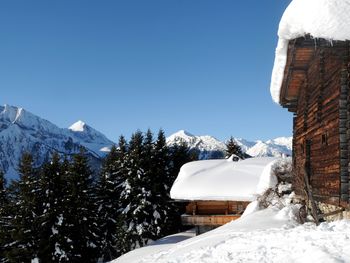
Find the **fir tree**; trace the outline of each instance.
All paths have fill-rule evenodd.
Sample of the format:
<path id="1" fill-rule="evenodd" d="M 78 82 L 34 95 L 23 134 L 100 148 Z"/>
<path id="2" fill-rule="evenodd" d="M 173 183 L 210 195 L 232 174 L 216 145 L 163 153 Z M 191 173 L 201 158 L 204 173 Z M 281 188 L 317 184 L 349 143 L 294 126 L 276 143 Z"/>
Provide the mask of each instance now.
<path id="1" fill-rule="evenodd" d="M 16 213 L 11 222 L 13 229 L 11 235 L 14 241 L 11 245 L 10 250 L 7 255 L 11 262 L 30 262 L 31 259 L 36 258 L 38 253 L 39 233 L 39 223 L 37 219 L 42 207 L 38 195 L 39 188 L 38 185 L 38 176 L 32 165 L 33 161 L 32 156 L 28 153 L 24 153 L 19 164 L 19 170 L 20 178 L 19 182 L 14 182 L 11 188 L 14 199 L 13 203 L 14 207 L 12 208 Z"/>
<path id="2" fill-rule="evenodd" d="M 245 154 L 243 152 L 241 148 L 237 143 L 233 137 L 231 136 L 229 140 L 226 143 L 226 156 L 229 157 L 234 154 L 235 155 L 242 159 L 246 158 L 245 157 Z"/>
<path id="3" fill-rule="evenodd" d="M 64 238 L 61 249 L 65 254 L 69 262 L 96 262 L 98 255 L 98 251 L 99 243 L 97 225 L 97 209 L 95 203 L 96 200 L 93 193 L 93 187 L 92 172 L 88 164 L 88 160 L 83 149 L 81 152 L 73 157 L 73 161 L 69 168 L 69 169 L 65 176 L 66 184 L 66 197 L 64 200 L 63 205 L 65 208 L 62 215 L 62 221 L 59 228 L 60 235 Z"/>
<path id="4" fill-rule="evenodd" d="M 155 143 L 153 138 L 153 134 L 149 128 L 145 135 L 144 143 L 143 158 L 144 162 L 142 166 L 144 174 L 143 186 L 148 195 L 145 195 L 145 201 L 148 205 L 144 206 L 144 213 L 146 217 L 144 222 L 149 226 L 144 236 L 147 240 L 155 240 L 162 236 L 161 229 L 162 221 L 165 217 L 164 213 L 165 211 L 165 206 L 163 206 L 165 196 L 164 193 L 164 186 L 166 175 L 166 156 L 161 155 L 161 151 L 158 153 L 158 147 L 162 148 L 158 141 Z"/>
<path id="5" fill-rule="evenodd" d="M 169 194 L 172 183 L 172 181 L 170 178 L 170 153 L 166 143 L 166 139 L 163 130 L 159 130 L 155 144 L 154 157 L 154 161 L 153 182 L 153 186 L 152 193 L 153 191 L 154 200 L 152 201 L 154 210 L 153 215 L 154 222 L 153 233 L 155 239 L 170 234 L 169 230 L 172 219 L 171 216 L 174 209 L 173 203 L 170 202 L 170 196 Z"/>
<path id="6" fill-rule="evenodd" d="M 63 176 L 65 172 L 60 162 L 60 158 L 58 154 L 54 153 L 50 161 L 44 164 L 41 169 L 39 181 L 40 188 L 40 192 L 38 193 L 43 204 L 43 209 L 39 218 L 40 226 L 40 237 L 38 257 L 41 262 L 67 262 L 68 260 L 66 253 L 62 248 L 65 246 L 65 241 L 60 232 L 62 223 L 64 219 L 63 216 L 64 210 L 66 209 L 63 205 L 63 201 L 66 198 L 64 188 L 65 183 Z"/>
<path id="7" fill-rule="evenodd" d="M 4 172 L 0 171 L 0 262 L 2 263 L 9 262 L 6 258 L 7 247 L 10 242 L 11 244 L 11 239 L 10 235 L 11 231 L 11 215 L 9 212 L 10 202 L 8 193 L 6 187 L 6 181 L 4 176 Z"/>
<path id="8" fill-rule="evenodd" d="M 124 182 L 125 176 L 122 165 L 126 151 L 125 139 L 121 136 L 120 141 L 121 148 L 112 147 L 110 152 L 105 159 L 102 169 L 100 179 L 97 186 L 98 204 L 99 225 L 101 238 L 101 256 L 104 261 L 111 260 L 120 256 L 124 251 L 123 247 L 125 247 L 122 242 L 125 231 L 123 225 L 123 217 L 121 212 L 122 206 L 120 198 L 122 191 L 120 186 Z"/>
<path id="9" fill-rule="evenodd" d="M 128 170 L 127 176 L 122 194 L 122 198 L 124 199 L 124 207 L 123 214 L 125 215 L 126 229 L 127 235 L 133 247 L 132 248 L 145 245 L 149 240 L 150 226 L 148 218 L 150 217 L 149 207 L 152 205 L 150 201 L 151 191 L 148 189 L 149 185 L 148 181 L 149 177 L 145 176 L 145 171 L 143 168 L 145 161 L 143 138 L 142 132 L 138 131 L 132 135 L 129 145 L 128 154 L 128 158 L 126 163 Z"/>
<path id="10" fill-rule="evenodd" d="M 170 157 L 171 161 L 170 168 L 169 186 L 172 186 L 173 183 L 176 179 L 181 167 L 186 163 L 189 162 L 193 161 L 198 160 L 198 153 L 195 151 L 191 151 L 186 142 L 181 141 L 180 143 L 177 143 L 173 145 L 170 149 Z"/>
<path id="11" fill-rule="evenodd" d="M 6 181 L 4 175 L 4 174 L 0 169 L 0 213 L 4 211 L 4 207 L 8 204 L 8 197 L 6 189 Z"/>
<path id="12" fill-rule="evenodd" d="M 170 189 L 175 181 L 177 177 L 182 166 L 186 163 L 193 161 L 198 160 L 198 153 L 194 151 L 191 151 L 186 142 L 182 142 L 174 145 L 169 149 L 170 151 L 169 175 L 167 180 L 168 188 L 168 192 L 170 192 Z M 177 203 L 170 201 L 171 208 L 168 215 L 169 219 L 167 226 L 167 234 L 179 232 L 182 228 L 181 220 L 181 216 L 185 211 L 185 206 L 181 203 Z"/>

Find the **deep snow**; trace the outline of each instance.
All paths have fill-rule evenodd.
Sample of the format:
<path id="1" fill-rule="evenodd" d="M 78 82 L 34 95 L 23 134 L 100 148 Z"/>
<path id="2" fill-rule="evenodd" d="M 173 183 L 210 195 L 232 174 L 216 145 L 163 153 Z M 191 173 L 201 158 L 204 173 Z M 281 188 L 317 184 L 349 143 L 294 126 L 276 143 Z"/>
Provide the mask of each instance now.
<path id="1" fill-rule="evenodd" d="M 272 187 L 278 182 L 275 180 L 271 180 L 270 171 L 271 166 L 276 158 L 263 157 L 265 158 L 251 158 L 236 162 L 231 159 L 194 161 L 186 164 L 182 167 L 177 178 L 172 187 L 170 193 L 172 199 L 185 200 L 225 200 L 248 201 L 254 200 L 255 196 L 270 187 Z"/>
<path id="2" fill-rule="evenodd" d="M 113 263 L 199 263 L 203 262 L 210 263 L 241 262 L 274 262 L 278 263 L 307 262 L 350 262 L 350 221 L 345 220 L 329 223 L 323 223 L 317 226 L 313 223 L 298 224 L 300 204 L 292 204 L 293 193 L 281 197 L 275 196 L 273 201 L 268 208 L 262 209 L 257 201 L 251 202 L 240 219 L 231 222 L 207 233 L 181 241 L 170 237 L 162 240 L 168 240 L 165 245 L 155 243 L 151 246 L 132 251 L 111 262 Z M 259 174 L 260 178 L 255 186 L 261 195 L 268 185 L 272 187 L 276 185 L 275 166 L 280 162 L 290 161 L 290 159 L 277 159 L 279 160 L 266 162 Z M 205 171 L 207 162 L 197 162 L 196 166 L 202 167 Z M 256 169 L 247 165 L 243 165 L 245 172 Z M 256 163 L 265 158 L 256 158 L 250 161 Z"/>
<path id="3" fill-rule="evenodd" d="M 293 0 L 285 11 L 280 21 L 278 33 L 279 38 L 276 50 L 275 60 L 271 80 L 270 90 L 273 100 L 277 103 L 279 103 L 280 91 L 286 63 L 289 40 L 295 39 L 309 34 L 315 38 L 322 38 L 330 40 L 350 40 L 350 0 Z"/>
<path id="4" fill-rule="evenodd" d="M 288 262 L 316 262 L 320 263 L 343 262 L 350 262 L 350 221 L 343 220 L 331 223 L 326 223 L 316 226 L 312 223 L 300 225 L 294 220 L 291 212 L 293 205 L 280 210 L 271 208 L 255 212 L 207 233 L 162 248 L 156 245 L 145 250 L 135 250 L 111 262 L 114 263 L 132 263 L 136 262 L 151 263 L 186 263 L 205 262 L 209 263 L 240 262 L 274 262 L 279 263 Z"/>

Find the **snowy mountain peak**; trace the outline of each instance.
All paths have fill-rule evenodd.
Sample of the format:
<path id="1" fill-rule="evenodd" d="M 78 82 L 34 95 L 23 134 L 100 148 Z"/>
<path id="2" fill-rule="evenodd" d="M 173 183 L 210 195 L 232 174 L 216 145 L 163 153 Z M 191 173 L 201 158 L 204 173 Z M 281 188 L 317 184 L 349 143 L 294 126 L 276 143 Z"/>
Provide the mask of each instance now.
<path id="1" fill-rule="evenodd" d="M 172 136 L 179 137 L 195 137 L 194 135 L 184 130 L 179 130 L 179 131 L 173 134 Z"/>
<path id="2" fill-rule="evenodd" d="M 0 170 L 4 171 L 8 178 L 17 178 L 16 168 L 23 152 L 29 152 L 35 157 L 36 161 L 34 165 L 37 166 L 44 162 L 54 152 L 58 152 L 65 155 L 70 155 L 79 152 L 81 145 L 85 147 L 88 155 L 96 167 L 100 166 L 99 159 L 105 155 L 108 150 L 114 143 L 106 138 L 103 134 L 85 124 L 84 122 L 80 121 L 72 125 L 70 129 L 63 129 L 50 122 L 23 109 L 18 107 L 8 105 L 0 106 Z"/>
<path id="3" fill-rule="evenodd" d="M 76 122 L 69 127 L 69 130 L 76 132 L 83 132 L 85 128 L 86 125 L 85 122 L 84 122 L 80 120 Z"/>
<path id="4" fill-rule="evenodd" d="M 16 122 L 16 121 L 21 115 L 24 109 L 20 108 L 6 104 L 4 106 L 0 108 L 1 112 L 1 119 L 4 120 L 8 121 L 12 123 Z"/>
<path id="5" fill-rule="evenodd" d="M 172 145 L 183 142 L 187 143 L 190 148 L 195 150 L 199 152 L 199 159 L 207 159 L 218 158 L 223 157 L 223 152 L 225 148 L 225 144 L 211 136 L 205 135 L 207 136 L 196 136 L 184 130 L 180 130 L 167 138 L 167 144 Z"/>
<path id="6" fill-rule="evenodd" d="M 167 144 L 170 145 L 181 142 L 186 142 L 191 149 L 198 151 L 200 159 L 205 159 L 222 158 L 225 154 L 226 146 L 224 142 L 218 140 L 214 137 L 210 136 L 195 136 L 190 133 L 183 130 L 180 130 L 167 138 Z M 244 152 L 251 156 L 255 157 L 258 156 L 279 157 L 282 155 L 291 155 L 292 151 L 292 137 L 280 137 L 275 139 L 269 140 L 265 142 L 260 140 L 256 141 L 248 141 L 244 139 L 238 138 L 234 138 L 234 139 Z"/>

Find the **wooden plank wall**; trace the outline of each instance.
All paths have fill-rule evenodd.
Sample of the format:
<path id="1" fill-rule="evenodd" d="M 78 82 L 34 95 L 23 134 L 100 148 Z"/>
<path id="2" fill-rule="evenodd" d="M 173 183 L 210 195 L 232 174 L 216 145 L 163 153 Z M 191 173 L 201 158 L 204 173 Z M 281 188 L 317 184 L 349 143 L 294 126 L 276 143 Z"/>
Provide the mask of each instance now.
<path id="1" fill-rule="evenodd" d="M 247 206 L 250 202 L 242 201 L 191 201 L 186 207 L 186 214 L 191 215 L 231 215 L 242 214 Z"/>
<path id="2" fill-rule="evenodd" d="M 348 179 L 347 164 L 348 166 L 348 144 L 343 144 L 341 153 L 340 146 L 340 132 L 347 132 L 347 130 L 341 129 L 347 121 L 340 119 L 340 100 L 342 75 L 341 73 L 344 68 L 344 56 L 346 48 L 341 45 L 335 46 L 324 46 L 316 47 L 315 55 L 308 66 L 306 79 L 301 88 L 298 99 L 297 110 L 294 119 L 294 140 L 293 144 L 294 152 L 294 167 L 296 174 L 296 192 L 300 194 L 303 188 L 303 183 L 304 167 L 307 167 L 310 173 L 309 181 L 313 189 L 314 196 L 317 200 L 332 204 L 339 205 L 341 193 L 340 184 L 340 174 L 342 170 L 344 181 Z"/>

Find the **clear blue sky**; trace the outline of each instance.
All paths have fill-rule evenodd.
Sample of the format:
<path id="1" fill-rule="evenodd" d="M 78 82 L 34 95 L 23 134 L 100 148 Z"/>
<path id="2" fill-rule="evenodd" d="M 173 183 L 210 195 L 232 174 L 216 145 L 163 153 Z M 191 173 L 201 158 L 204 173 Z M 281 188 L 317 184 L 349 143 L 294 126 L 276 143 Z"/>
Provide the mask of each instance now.
<path id="1" fill-rule="evenodd" d="M 54 1 L 2 0 L 0 4 L 0 103 L 20 106 L 62 127 L 66 127 L 80 119 L 115 140 L 122 134 L 128 136 L 137 129 L 145 130 L 149 128 L 155 131 L 162 127 L 168 135 L 182 128 L 196 135 L 209 134 L 223 140 L 231 135 L 248 139 L 267 139 L 279 136 L 289 136 L 292 132 L 292 114 L 272 102 L 269 91 L 269 85 L 277 38 L 277 31 L 279 20 L 289 0 L 125 0 L 66 0 Z"/>

